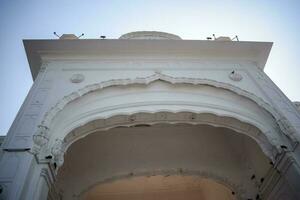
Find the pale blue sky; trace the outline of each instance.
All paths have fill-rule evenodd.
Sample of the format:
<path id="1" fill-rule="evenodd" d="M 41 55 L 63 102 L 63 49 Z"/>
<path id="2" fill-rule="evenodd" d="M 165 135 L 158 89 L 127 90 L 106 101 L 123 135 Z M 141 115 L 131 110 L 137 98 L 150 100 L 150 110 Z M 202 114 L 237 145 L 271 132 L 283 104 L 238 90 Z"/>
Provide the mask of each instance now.
<path id="1" fill-rule="evenodd" d="M 240 40 L 253 41 L 270 41 L 274 43 L 265 71 L 292 101 L 300 100 L 299 56 L 300 48 L 300 1 L 276 0 L 262 1 L 264 0 L 239 1 L 183 0 L 179 1 L 173 0 L 98 0 L 43 0 L 0 0 L 0 112 L 0 135 L 6 134 L 32 84 L 32 79 L 21 39 L 54 39 L 53 31 L 60 34 L 65 33 L 85 34 L 84 38 L 97 38 L 101 35 L 105 35 L 109 38 L 117 38 L 124 33 L 141 30 L 152 30 L 170 32 L 178 35 L 185 39 L 204 39 L 212 34 L 230 36 L 238 35 Z"/>

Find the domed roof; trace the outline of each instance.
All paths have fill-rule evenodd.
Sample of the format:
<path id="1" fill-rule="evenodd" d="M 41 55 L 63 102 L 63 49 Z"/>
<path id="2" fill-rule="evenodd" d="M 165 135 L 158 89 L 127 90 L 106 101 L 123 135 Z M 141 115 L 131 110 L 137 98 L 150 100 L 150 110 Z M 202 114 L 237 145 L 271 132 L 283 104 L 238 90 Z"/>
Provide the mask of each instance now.
<path id="1" fill-rule="evenodd" d="M 63 34 L 63 35 L 59 37 L 59 39 L 68 40 L 78 39 L 78 37 L 74 34 Z"/>
<path id="2" fill-rule="evenodd" d="M 173 34 L 163 32 L 151 31 L 139 31 L 135 32 L 131 32 L 123 35 L 118 39 L 137 39 L 160 40 L 180 40 L 182 39 L 178 36 Z"/>

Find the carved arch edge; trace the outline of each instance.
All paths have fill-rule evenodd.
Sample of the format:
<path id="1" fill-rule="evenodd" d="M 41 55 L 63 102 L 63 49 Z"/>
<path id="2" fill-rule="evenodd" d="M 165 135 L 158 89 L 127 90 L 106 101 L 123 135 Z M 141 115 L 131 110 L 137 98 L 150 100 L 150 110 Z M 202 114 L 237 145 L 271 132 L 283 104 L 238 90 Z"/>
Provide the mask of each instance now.
<path id="1" fill-rule="evenodd" d="M 261 149 L 270 159 L 274 161 L 276 154 L 281 150 L 277 141 L 270 141 L 269 132 L 264 132 L 255 125 L 245 121 L 242 121 L 231 116 L 222 116 L 215 113 L 200 113 L 189 111 L 174 112 L 166 111 L 160 111 L 158 112 L 138 112 L 127 114 L 121 114 L 115 115 L 105 118 L 98 118 L 90 121 L 84 124 L 79 125 L 66 135 L 59 139 L 62 154 L 76 141 L 92 133 L 99 131 L 106 131 L 118 127 L 133 127 L 136 125 L 175 124 L 184 124 L 197 125 L 204 124 L 216 127 L 221 127 L 230 129 L 247 136 L 257 142 Z"/>
<path id="2" fill-rule="evenodd" d="M 183 77 L 174 77 L 160 73 L 161 72 L 155 72 L 154 74 L 147 77 L 138 77 L 134 79 L 113 79 L 105 81 L 100 82 L 95 84 L 88 85 L 64 97 L 56 104 L 45 114 L 40 126 L 49 127 L 52 121 L 55 117 L 66 105 L 79 98 L 89 93 L 103 89 L 108 87 L 129 85 L 133 84 L 137 84 L 148 85 L 153 82 L 159 80 L 164 81 L 171 84 L 182 84 L 203 85 L 207 85 L 228 90 L 245 97 L 251 100 L 271 114 L 282 131 L 293 143 L 299 143 L 295 135 L 295 130 L 284 116 L 283 116 L 271 106 L 261 98 L 252 93 L 251 93 L 236 86 L 228 83 L 219 82 L 214 80 L 208 79 L 197 78 Z"/>

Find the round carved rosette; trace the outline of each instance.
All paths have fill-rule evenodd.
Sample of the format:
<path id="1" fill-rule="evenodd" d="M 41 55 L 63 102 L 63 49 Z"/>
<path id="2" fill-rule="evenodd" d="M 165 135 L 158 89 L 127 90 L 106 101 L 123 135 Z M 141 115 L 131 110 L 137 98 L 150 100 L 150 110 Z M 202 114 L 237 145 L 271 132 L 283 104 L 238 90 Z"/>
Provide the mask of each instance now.
<path id="1" fill-rule="evenodd" d="M 233 70 L 229 75 L 229 78 L 232 80 L 237 82 L 242 80 L 243 78 L 243 76 L 239 73 Z"/>
<path id="2" fill-rule="evenodd" d="M 84 75 L 80 74 L 73 74 L 70 79 L 71 82 L 74 83 L 79 83 L 85 80 L 83 79 L 85 78 Z"/>

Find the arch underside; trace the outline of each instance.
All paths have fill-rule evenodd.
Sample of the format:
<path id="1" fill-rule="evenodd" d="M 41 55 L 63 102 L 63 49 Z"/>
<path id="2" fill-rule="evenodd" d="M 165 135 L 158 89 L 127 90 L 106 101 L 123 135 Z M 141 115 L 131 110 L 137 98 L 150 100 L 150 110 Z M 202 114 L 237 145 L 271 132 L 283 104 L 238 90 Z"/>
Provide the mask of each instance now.
<path id="1" fill-rule="evenodd" d="M 107 130 L 120 127 L 126 127 L 143 126 L 159 124 L 182 124 L 199 125 L 203 124 L 210 125 L 216 127 L 222 127 L 230 129 L 242 134 L 246 135 L 256 141 L 261 148 L 264 153 L 272 160 L 277 153 L 276 147 L 272 146 L 272 145 L 261 131 L 261 130 L 253 125 L 243 122 L 231 117 L 224 116 L 220 116 L 210 113 L 205 113 L 181 112 L 174 112 L 160 111 L 162 112 L 150 113 L 144 112 L 134 113 L 130 115 L 125 115 L 123 114 L 103 119 L 98 119 L 85 124 L 71 131 L 64 139 L 64 152 L 75 142 L 85 137 L 94 132 L 99 131 Z"/>
<path id="2" fill-rule="evenodd" d="M 241 199 L 254 198 L 257 192 L 255 180 L 251 180 L 252 173 L 256 175 L 258 180 L 264 176 L 270 166 L 267 159 L 264 155 L 255 141 L 247 136 L 238 133 L 228 128 L 216 127 L 208 125 L 174 124 L 157 124 L 150 126 L 144 125 L 140 125 L 128 127 L 119 127 L 104 131 L 97 131 L 74 143 L 69 147 L 66 153 L 64 165 L 59 169 L 57 179 L 57 185 L 63 193 L 64 199 L 74 196 L 80 198 L 84 196 L 97 186 L 121 180 L 128 180 L 138 176 L 147 179 L 154 177 L 161 176 L 163 181 L 169 181 L 168 177 L 187 176 L 191 176 L 198 179 L 203 178 L 208 179 L 223 185 L 230 191 L 234 193 L 234 198 Z"/>
<path id="3" fill-rule="evenodd" d="M 236 199 L 235 194 L 233 194 L 231 189 L 221 184 L 206 178 L 201 178 L 197 176 L 187 175 L 156 175 L 154 176 L 141 176 L 121 179 L 111 182 L 99 184 L 80 196 L 80 199 L 97 200 L 128 200 L 126 199 L 135 200 L 167 199 L 180 200 L 186 199 L 193 200 L 206 200 L 213 199 L 232 200 Z"/>

